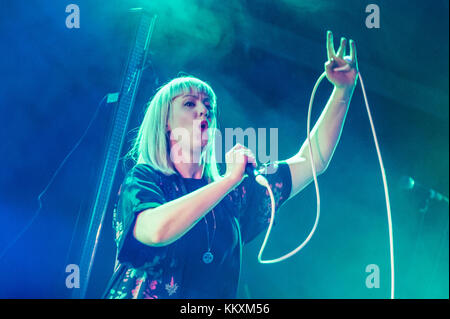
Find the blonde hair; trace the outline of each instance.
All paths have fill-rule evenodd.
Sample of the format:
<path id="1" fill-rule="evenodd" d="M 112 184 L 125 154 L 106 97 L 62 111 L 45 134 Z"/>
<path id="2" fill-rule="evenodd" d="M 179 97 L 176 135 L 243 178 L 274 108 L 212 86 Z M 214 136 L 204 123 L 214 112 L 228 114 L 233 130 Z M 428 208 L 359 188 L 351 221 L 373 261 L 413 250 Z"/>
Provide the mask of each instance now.
<path id="1" fill-rule="evenodd" d="M 192 92 L 205 94 L 209 98 L 211 107 L 211 125 L 207 128 L 215 132 L 217 128 L 217 122 L 216 115 L 217 111 L 216 96 L 211 87 L 206 83 L 192 76 L 185 76 L 175 78 L 158 89 L 156 93 L 147 105 L 147 109 L 133 146 L 126 157 L 132 159 L 135 164 L 147 164 L 166 175 L 176 174 L 174 166 L 170 158 L 170 148 L 169 137 L 166 130 L 166 126 L 169 117 L 171 105 L 174 98 L 182 94 L 188 94 Z M 210 181 L 214 181 L 220 179 L 215 153 L 215 137 L 212 133 L 205 148 L 205 158 L 203 159 L 204 169 L 203 175 Z"/>

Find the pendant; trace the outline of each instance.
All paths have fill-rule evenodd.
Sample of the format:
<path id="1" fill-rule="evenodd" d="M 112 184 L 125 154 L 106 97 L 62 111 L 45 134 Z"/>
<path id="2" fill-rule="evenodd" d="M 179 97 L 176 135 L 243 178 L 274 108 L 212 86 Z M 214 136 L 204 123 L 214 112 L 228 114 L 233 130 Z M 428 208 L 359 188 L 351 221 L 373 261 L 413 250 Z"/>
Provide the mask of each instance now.
<path id="1" fill-rule="evenodd" d="M 214 257 L 212 253 L 209 251 L 208 251 L 203 254 L 203 262 L 206 264 L 208 264 L 212 262 Z"/>

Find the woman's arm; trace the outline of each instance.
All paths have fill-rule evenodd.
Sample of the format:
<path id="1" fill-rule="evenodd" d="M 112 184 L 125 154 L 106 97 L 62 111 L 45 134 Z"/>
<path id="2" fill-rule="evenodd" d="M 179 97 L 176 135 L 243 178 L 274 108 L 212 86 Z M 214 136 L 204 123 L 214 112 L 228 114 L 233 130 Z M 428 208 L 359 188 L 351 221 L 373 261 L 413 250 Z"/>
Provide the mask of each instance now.
<path id="1" fill-rule="evenodd" d="M 318 175 L 322 174 L 328 166 L 339 141 L 352 95 L 356 84 L 357 74 L 356 47 L 353 40 L 350 41 L 350 56 L 344 56 L 345 52 L 346 39 L 342 37 L 340 47 L 337 53 L 334 52 L 332 33 L 329 31 L 327 35 L 327 44 L 328 60 L 325 65 L 325 69 L 328 80 L 334 85 L 334 89 L 325 107 L 313 128 L 310 135 L 311 139 L 311 145 L 315 167 Z M 313 179 L 310 161 L 308 141 L 306 139 L 298 153 L 286 161 L 289 165 L 291 171 L 292 181 L 292 189 L 290 197 L 294 196 L 310 183 Z M 336 71 L 333 69 L 347 65 L 349 68 L 345 71 Z"/>
<path id="2" fill-rule="evenodd" d="M 339 141 L 349 104 L 351 93 L 344 89 L 335 88 L 324 110 L 314 126 L 310 134 L 313 157 L 316 170 L 318 175 L 322 174 L 328 166 Z M 290 198 L 294 196 L 310 183 L 313 179 L 310 161 L 310 157 L 307 140 L 305 140 L 298 153 L 286 161 L 289 165 L 292 178 L 292 188 Z"/>
<path id="3" fill-rule="evenodd" d="M 144 244 L 152 246 L 161 246 L 168 245 L 184 235 L 187 232 L 210 210 L 221 201 L 236 184 L 235 180 L 225 176 L 222 180 L 216 181 L 201 188 L 193 192 L 155 208 L 145 210 L 138 215 L 133 233 L 135 238 Z"/>
<path id="4" fill-rule="evenodd" d="M 214 207 L 235 187 L 241 182 L 247 161 L 255 163 L 255 158 L 251 151 L 239 144 L 226 153 L 227 171 L 222 179 L 209 184 L 193 192 L 155 208 L 145 210 L 138 215 L 133 232 L 134 237 L 142 243 L 151 246 L 164 246 L 170 244 L 180 238 L 186 233 L 205 215 Z"/>

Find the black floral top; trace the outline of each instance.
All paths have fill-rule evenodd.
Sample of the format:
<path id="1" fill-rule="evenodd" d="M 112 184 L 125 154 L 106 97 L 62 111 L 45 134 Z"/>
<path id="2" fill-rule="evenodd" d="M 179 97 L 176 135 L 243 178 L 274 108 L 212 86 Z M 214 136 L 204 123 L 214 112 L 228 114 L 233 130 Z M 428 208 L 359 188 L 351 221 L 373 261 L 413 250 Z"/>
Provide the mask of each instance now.
<path id="1" fill-rule="evenodd" d="M 195 299 L 220 298 L 227 299 L 236 297 L 240 271 L 242 246 L 249 242 L 268 227 L 271 215 L 271 201 L 266 188 L 261 186 L 252 178 L 246 178 L 230 192 L 201 220 L 183 236 L 169 245 L 158 247 L 144 245 L 134 238 L 133 231 L 137 215 L 144 210 L 157 207 L 182 196 L 208 184 L 205 179 L 182 178 L 179 174 L 167 176 L 145 164 L 137 164 L 127 175 L 121 187 L 118 203 L 115 210 L 113 219 L 117 249 L 117 257 L 115 271 L 103 298 L 158 298 Z M 278 209 L 291 194 L 291 176 L 288 164 L 281 162 L 264 166 L 263 173 L 270 183 Z M 205 263 L 202 258 L 203 254 L 208 251 L 208 244 L 213 255 L 213 262 Z"/>

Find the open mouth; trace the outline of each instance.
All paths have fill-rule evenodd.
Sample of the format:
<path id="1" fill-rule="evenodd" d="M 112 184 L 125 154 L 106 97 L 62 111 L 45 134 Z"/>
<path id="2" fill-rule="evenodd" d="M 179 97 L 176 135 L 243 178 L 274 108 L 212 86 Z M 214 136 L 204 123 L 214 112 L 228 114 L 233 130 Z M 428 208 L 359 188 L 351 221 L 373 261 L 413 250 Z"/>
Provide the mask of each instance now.
<path id="1" fill-rule="evenodd" d="M 208 122 L 205 120 L 201 122 L 200 127 L 202 131 L 206 130 L 208 127 Z"/>

